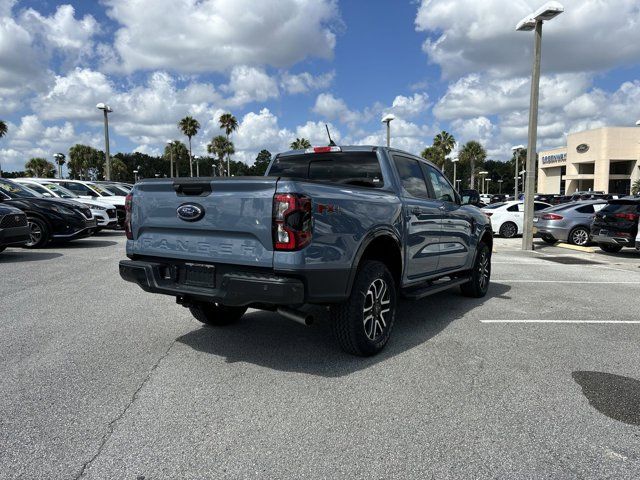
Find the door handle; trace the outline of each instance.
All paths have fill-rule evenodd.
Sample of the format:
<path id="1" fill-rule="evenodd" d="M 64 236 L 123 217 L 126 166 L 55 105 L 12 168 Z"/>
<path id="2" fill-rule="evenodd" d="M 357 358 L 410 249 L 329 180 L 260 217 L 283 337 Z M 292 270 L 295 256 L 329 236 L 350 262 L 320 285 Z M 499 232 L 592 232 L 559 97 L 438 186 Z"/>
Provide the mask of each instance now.
<path id="1" fill-rule="evenodd" d="M 441 204 L 438 208 L 442 211 L 446 210 L 446 208 L 444 204 L 442 206 Z"/>
<path id="2" fill-rule="evenodd" d="M 415 215 L 420 215 L 424 213 L 422 209 L 423 208 L 417 207 L 412 207 L 411 209 L 411 213 Z"/>

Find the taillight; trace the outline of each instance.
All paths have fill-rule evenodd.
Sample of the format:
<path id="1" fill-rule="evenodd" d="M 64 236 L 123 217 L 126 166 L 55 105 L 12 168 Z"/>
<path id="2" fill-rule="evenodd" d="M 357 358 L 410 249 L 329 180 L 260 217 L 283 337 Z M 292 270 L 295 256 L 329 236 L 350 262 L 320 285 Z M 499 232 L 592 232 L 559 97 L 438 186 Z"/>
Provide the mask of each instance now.
<path id="1" fill-rule="evenodd" d="M 298 250 L 311 243 L 312 233 L 311 199 L 303 195 L 293 194 L 275 194 L 273 202 L 273 235 L 274 249 L 289 251 Z"/>
<path id="2" fill-rule="evenodd" d="M 639 215 L 635 213 L 615 213 L 613 217 L 623 219 L 629 221 L 634 221 L 632 222 L 638 221 Z"/>
<path id="3" fill-rule="evenodd" d="M 131 224 L 132 198 L 133 198 L 130 192 L 125 199 L 125 214 L 126 212 L 124 226 L 127 239 L 133 239 L 132 229 Z"/>
<path id="4" fill-rule="evenodd" d="M 563 216 L 555 214 L 549 213 L 545 214 L 543 214 L 542 217 L 543 220 L 562 220 L 563 218 Z"/>

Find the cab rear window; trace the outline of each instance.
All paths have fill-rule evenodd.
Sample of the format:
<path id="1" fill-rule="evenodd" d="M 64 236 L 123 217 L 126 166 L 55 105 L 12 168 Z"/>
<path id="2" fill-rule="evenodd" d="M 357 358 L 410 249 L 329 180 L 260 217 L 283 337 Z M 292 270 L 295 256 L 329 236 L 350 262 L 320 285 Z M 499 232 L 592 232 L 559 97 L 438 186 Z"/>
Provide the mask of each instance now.
<path id="1" fill-rule="evenodd" d="M 320 181 L 375 188 L 383 187 L 383 178 L 378 158 L 374 152 L 332 152 L 330 153 L 295 155 L 279 157 L 275 160 L 269 171 L 268 176 L 286 177 L 300 179 Z"/>

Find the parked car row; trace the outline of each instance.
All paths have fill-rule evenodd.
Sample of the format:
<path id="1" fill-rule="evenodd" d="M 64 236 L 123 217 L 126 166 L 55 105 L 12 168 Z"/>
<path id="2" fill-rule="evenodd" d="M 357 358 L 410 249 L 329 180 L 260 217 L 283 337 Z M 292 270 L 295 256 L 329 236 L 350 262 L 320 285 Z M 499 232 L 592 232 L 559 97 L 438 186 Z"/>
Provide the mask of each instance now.
<path id="1" fill-rule="evenodd" d="M 67 241 L 89 236 L 104 228 L 121 229 L 124 222 L 124 201 L 127 185 L 111 184 L 100 185 L 89 182 L 57 179 L 25 178 L 14 181 L 0 178 L 0 252 L 10 246 L 21 246 L 29 248 L 43 247 L 52 241 Z M 119 196 L 109 192 L 105 187 L 118 187 Z M 72 185 L 73 191 L 65 187 Z"/>
<path id="2" fill-rule="evenodd" d="M 539 201 L 534 201 L 534 234 L 551 245 L 559 241 L 583 247 L 594 242 L 604 251 L 614 253 L 625 247 L 640 249 L 640 235 L 638 226 L 640 221 L 640 197 L 628 197 L 616 199 L 602 200 L 581 200 L 555 205 Z M 491 218 L 494 234 L 509 238 L 523 233 L 524 201 L 508 201 L 488 205 L 482 208 L 483 212 Z"/>

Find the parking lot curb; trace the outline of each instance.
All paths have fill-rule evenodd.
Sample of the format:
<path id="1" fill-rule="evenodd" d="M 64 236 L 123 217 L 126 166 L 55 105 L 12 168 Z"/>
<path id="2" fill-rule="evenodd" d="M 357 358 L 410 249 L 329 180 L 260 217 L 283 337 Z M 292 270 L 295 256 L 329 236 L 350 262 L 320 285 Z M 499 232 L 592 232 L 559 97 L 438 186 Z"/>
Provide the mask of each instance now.
<path id="1" fill-rule="evenodd" d="M 586 247 L 568 244 L 566 243 L 559 242 L 555 244 L 555 246 L 562 248 L 574 250 L 589 253 L 595 253 L 596 249 L 593 247 Z"/>

